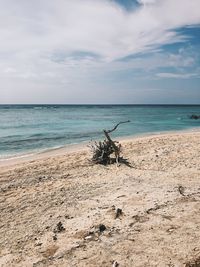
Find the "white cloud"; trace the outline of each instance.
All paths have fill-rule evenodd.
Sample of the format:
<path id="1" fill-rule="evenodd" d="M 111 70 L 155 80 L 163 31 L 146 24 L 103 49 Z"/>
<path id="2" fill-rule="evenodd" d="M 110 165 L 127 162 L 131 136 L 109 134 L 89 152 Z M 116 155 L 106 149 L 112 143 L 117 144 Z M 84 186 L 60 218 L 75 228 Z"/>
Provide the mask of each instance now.
<path id="1" fill-rule="evenodd" d="M 199 77 L 199 74 L 197 73 L 157 73 L 156 76 L 162 78 L 168 78 L 183 79 L 187 79 L 195 77 Z"/>
<path id="2" fill-rule="evenodd" d="M 107 0 L 56 0 L 31 1 L 21 0 L 20 2 L 13 0 L 4 1 L 0 0 L 1 23 L 0 36 L 1 40 L 0 45 L 1 52 L 23 53 L 42 53 L 47 52 L 52 53 L 53 51 L 60 50 L 69 53 L 76 51 L 89 51 L 101 55 L 104 59 L 111 60 L 131 54 L 144 51 L 163 44 L 174 42 L 185 39 L 185 36 L 179 36 L 173 29 L 178 27 L 200 23 L 200 0 L 159 0 L 155 1 L 149 0 L 142 0 L 143 3 L 151 2 L 152 4 L 148 6 L 139 8 L 131 13 L 127 12 L 118 5 Z"/>
<path id="3" fill-rule="evenodd" d="M 151 4 L 155 4 L 157 2 L 155 1 L 159 1 L 157 0 L 138 0 L 138 3 L 145 5 Z"/>
<path id="4" fill-rule="evenodd" d="M 145 67 L 150 68 L 162 65 L 165 58 L 173 66 L 187 66 L 192 64 L 193 58 L 187 57 L 187 61 L 180 55 L 163 56 L 157 55 L 149 61 L 136 59 L 134 63 L 112 63 L 116 60 L 139 52 L 154 51 L 162 45 L 179 41 L 182 42 L 188 38 L 174 30 L 179 27 L 200 24 L 200 0 L 140 0 L 141 6 L 128 12 L 113 1 L 105 0 L 36 0 L 32 1 L 22 0 L 0 0 L 0 76 L 1 80 L 0 95 L 0 102 L 8 87 L 9 95 L 15 97 L 16 87 L 20 87 L 27 91 L 28 84 L 33 95 L 40 82 L 40 88 L 47 88 L 53 85 L 68 85 L 68 88 L 81 87 L 85 81 L 85 89 L 90 82 L 90 78 L 95 72 L 96 78 L 98 71 L 102 73 L 103 69 L 114 70 L 126 67 L 130 68 Z M 77 80 L 81 80 L 80 84 Z"/>

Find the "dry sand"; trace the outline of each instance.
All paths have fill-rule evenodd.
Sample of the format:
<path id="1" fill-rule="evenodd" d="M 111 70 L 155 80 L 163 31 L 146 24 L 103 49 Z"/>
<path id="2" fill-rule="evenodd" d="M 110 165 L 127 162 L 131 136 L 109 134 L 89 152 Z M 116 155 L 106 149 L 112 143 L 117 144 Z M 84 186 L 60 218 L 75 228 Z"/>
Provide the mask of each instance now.
<path id="1" fill-rule="evenodd" d="M 99 266 L 110 267 L 114 266 L 133 267 L 155 266 L 164 267 L 200 266 L 200 133 L 180 133 L 132 139 L 123 142 L 123 156 L 128 159 L 130 166 L 123 164 L 119 167 L 115 165 L 109 166 L 91 165 L 88 160 L 90 154 L 87 148 L 75 152 L 73 151 L 28 159 L 24 161 L 1 164 L 0 169 L 0 182 L 1 186 L 0 201 L 0 266 L 31 266 L 38 267 L 49 266 L 70 267 Z"/>

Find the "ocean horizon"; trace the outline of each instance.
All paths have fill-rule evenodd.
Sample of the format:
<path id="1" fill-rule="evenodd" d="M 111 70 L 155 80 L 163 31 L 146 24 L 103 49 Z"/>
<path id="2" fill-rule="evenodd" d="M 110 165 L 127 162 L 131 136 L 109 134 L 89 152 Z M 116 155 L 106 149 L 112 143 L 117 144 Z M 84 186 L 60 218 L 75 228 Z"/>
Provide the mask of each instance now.
<path id="1" fill-rule="evenodd" d="M 46 150 L 65 146 L 71 144 L 77 144 L 94 140 L 104 140 L 103 129 L 112 129 L 114 125 L 121 121 L 130 120 L 130 123 L 120 125 L 118 129 L 112 133 L 112 137 L 124 137 L 148 134 L 151 133 L 160 133 L 168 131 L 174 131 L 187 130 L 200 127 L 200 120 L 193 120 L 189 118 L 193 114 L 200 115 L 200 105 L 185 105 L 137 104 L 132 105 L 130 104 L 72 104 L 6 104 L 0 104 L 0 159 L 4 159 L 12 157 L 16 157 L 31 153 L 37 153 Z"/>

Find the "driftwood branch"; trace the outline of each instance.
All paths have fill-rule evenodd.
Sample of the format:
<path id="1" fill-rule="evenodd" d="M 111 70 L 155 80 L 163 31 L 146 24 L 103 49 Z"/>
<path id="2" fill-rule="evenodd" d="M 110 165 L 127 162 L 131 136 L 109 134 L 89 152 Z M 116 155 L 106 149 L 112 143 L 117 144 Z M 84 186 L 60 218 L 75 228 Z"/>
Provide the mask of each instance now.
<path id="1" fill-rule="evenodd" d="M 179 193 L 183 196 L 185 196 L 184 192 L 185 190 L 185 188 L 184 187 L 180 185 L 179 187 L 178 185 L 178 189 Z"/>
<path id="2" fill-rule="evenodd" d="M 122 121 L 115 125 L 113 129 L 109 130 L 103 130 L 104 134 L 106 138 L 103 142 L 95 142 L 95 143 L 90 145 L 91 151 L 92 149 L 93 155 L 92 160 L 94 163 L 105 164 L 105 165 L 113 163 L 111 156 L 113 153 L 115 156 L 115 161 L 117 164 L 118 166 L 119 162 L 121 149 L 121 144 L 116 141 L 113 141 L 110 136 L 109 134 L 117 129 L 117 127 L 121 124 L 131 122 L 129 121 Z"/>
<path id="3" fill-rule="evenodd" d="M 126 120 L 128 121 L 124 121 L 120 122 L 115 126 L 114 127 L 112 130 L 104 130 L 104 132 L 107 131 L 105 132 L 110 133 L 116 130 L 119 125 L 122 124 L 130 122 L 130 120 Z"/>

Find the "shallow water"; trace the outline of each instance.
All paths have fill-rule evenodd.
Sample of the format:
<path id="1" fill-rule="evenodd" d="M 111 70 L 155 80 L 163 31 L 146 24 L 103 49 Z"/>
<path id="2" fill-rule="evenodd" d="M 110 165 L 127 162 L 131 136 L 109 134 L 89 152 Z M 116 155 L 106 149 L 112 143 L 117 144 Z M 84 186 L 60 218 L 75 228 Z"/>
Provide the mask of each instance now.
<path id="1" fill-rule="evenodd" d="M 113 136 L 125 136 L 176 130 L 183 130 L 200 127 L 200 120 L 192 120 L 189 118 L 192 114 L 196 114 L 200 115 L 200 105 L 196 106 L 180 106 L 128 105 L 39 105 L 0 105 L 0 158 L 4 158 L 22 155 L 27 153 L 38 152 L 43 150 L 57 147 L 61 147 L 67 144 L 73 144 L 96 139 L 103 138 L 102 128 L 111 129 L 118 121 L 130 120 L 131 122 L 120 126 L 113 134 Z"/>

